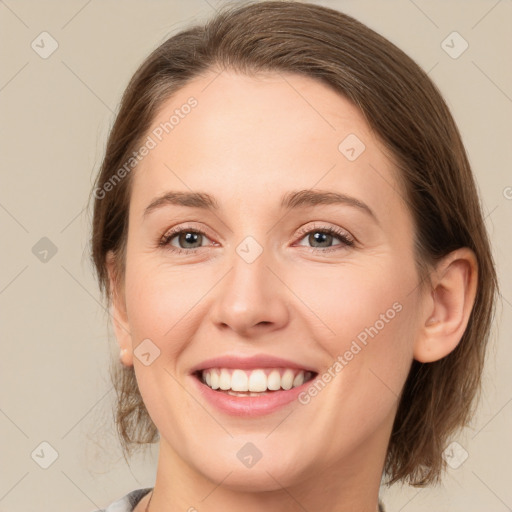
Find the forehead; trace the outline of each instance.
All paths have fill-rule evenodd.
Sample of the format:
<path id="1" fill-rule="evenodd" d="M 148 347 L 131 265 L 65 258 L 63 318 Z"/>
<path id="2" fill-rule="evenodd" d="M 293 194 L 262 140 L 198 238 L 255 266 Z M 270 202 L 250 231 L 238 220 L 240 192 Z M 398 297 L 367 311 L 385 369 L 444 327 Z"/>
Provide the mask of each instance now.
<path id="1" fill-rule="evenodd" d="M 284 191 L 317 188 L 357 195 L 369 203 L 384 205 L 382 215 L 390 211 L 384 206 L 399 201 L 393 163 L 357 108 L 348 100 L 328 86 L 311 78 L 296 74 L 267 73 L 249 76 L 226 70 L 220 73 L 212 71 L 195 79 L 178 91 L 161 106 L 148 133 L 154 145 L 136 168 L 132 192 L 132 207 L 143 209 L 154 196 L 170 190 L 207 190 L 222 201 L 247 202 L 261 206 L 272 200 L 278 201 Z"/>

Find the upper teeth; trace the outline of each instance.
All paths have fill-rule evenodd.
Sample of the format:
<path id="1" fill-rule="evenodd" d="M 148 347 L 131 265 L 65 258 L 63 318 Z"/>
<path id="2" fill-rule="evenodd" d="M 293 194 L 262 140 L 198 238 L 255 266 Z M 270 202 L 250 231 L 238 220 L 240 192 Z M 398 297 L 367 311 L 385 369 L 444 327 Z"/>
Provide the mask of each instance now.
<path id="1" fill-rule="evenodd" d="M 213 368 L 202 371 L 202 379 L 207 385 L 213 389 L 229 390 L 243 392 L 263 392 L 269 390 L 277 390 L 282 389 L 287 390 L 301 385 L 312 377 L 312 373 L 307 371 L 294 369 L 283 369 L 273 368 L 248 370 L 219 368 Z"/>

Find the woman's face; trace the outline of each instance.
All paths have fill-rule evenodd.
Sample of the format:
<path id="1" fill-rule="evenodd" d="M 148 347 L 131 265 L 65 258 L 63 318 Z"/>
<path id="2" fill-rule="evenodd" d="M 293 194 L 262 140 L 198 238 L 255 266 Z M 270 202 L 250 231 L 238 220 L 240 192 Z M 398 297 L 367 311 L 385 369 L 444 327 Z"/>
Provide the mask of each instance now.
<path id="1" fill-rule="evenodd" d="M 125 329 L 116 328 L 119 343 L 129 350 L 122 360 L 134 366 L 143 400 L 161 436 L 161 449 L 167 459 L 213 481 L 238 489 L 269 490 L 301 482 L 315 475 L 372 468 L 380 475 L 400 392 L 413 358 L 413 346 L 420 321 L 420 293 L 413 255 L 413 224 L 395 175 L 395 169 L 357 108 L 322 83 L 296 74 L 245 76 L 226 70 L 195 79 L 166 102 L 154 122 L 137 168 L 133 171 L 125 275 Z M 213 386 L 247 389 L 250 383 L 254 396 L 236 396 Z M 317 377 L 300 385 L 307 370 Z"/>

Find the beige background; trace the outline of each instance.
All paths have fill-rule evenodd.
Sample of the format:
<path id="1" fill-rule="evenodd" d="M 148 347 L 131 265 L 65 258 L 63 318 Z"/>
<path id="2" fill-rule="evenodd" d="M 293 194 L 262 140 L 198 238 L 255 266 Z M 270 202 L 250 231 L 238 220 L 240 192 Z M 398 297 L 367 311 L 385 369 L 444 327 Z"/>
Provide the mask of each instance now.
<path id="1" fill-rule="evenodd" d="M 166 1 L 102 0 L 45 1 L 0 0 L 1 60 L 0 91 L 2 185 L 0 191 L 0 221 L 2 225 L 2 263 L 0 271 L 1 350 L 0 425 L 1 430 L 0 511 L 87 511 L 102 507 L 135 488 L 153 485 L 156 465 L 155 448 L 145 457 L 134 458 L 130 469 L 123 460 L 112 426 L 110 406 L 114 396 L 107 373 L 108 358 L 114 342 L 88 258 L 89 221 L 86 201 L 122 91 L 143 57 L 172 33 L 194 21 L 208 17 L 220 3 L 209 0 Z M 456 439 L 469 456 L 459 468 L 448 470 L 442 486 L 428 489 L 403 488 L 381 489 L 389 512 L 437 511 L 496 512 L 512 510 L 511 462 L 512 458 L 512 347 L 510 341 L 512 298 L 510 222 L 512 215 L 511 135 L 512 101 L 511 43 L 512 1 L 334 0 L 319 2 L 351 14 L 393 41 L 427 70 L 444 95 L 460 127 L 480 189 L 486 219 L 501 280 L 503 302 L 498 311 L 482 403 L 472 425 Z M 455 60 L 445 52 L 440 43 L 455 30 L 470 44 L 467 50 Z M 30 45 L 45 30 L 58 42 L 58 49 L 44 60 Z M 47 470 L 38 465 L 50 461 L 51 449 L 39 444 L 47 441 L 59 455 Z M 50 239 L 58 252 L 35 256 Z M 461 40 L 451 45 L 460 50 Z"/>

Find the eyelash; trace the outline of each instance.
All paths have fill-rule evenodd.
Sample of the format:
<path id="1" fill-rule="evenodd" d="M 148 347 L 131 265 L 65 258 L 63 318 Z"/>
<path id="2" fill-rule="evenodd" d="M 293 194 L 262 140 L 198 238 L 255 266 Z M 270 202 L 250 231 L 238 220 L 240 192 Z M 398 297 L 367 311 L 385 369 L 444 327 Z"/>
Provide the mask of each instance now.
<path id="1" fill-rule="evenodd" d="M 301 229 L 298 234 L 300 242 L 306 235 L 319 232 L 324 234 L 331 235 L 339 239 L 341 243 L 335 246 L 324 248 L 312 247 L 309 249 L 313 252 L 320 252 L 324 253 L 339 250 L 346 247 L 353 247 L 355 244 L 354 240 L 345 232 L 335 227 L 323 226 L 319 227 L 315 226 L 312 228 L 310 227 Z M 195 228 L 180 227 L 165 234 L 158 243 L 159 246 L 178 254 L 189 254 L 205 247 L 192 248 L 190 249 L 184 249 L 170 245 L 170 241 L 176 236 L 184 232 L 199 234 L 208 237 L 208 235 L 202 230 Z"/>

